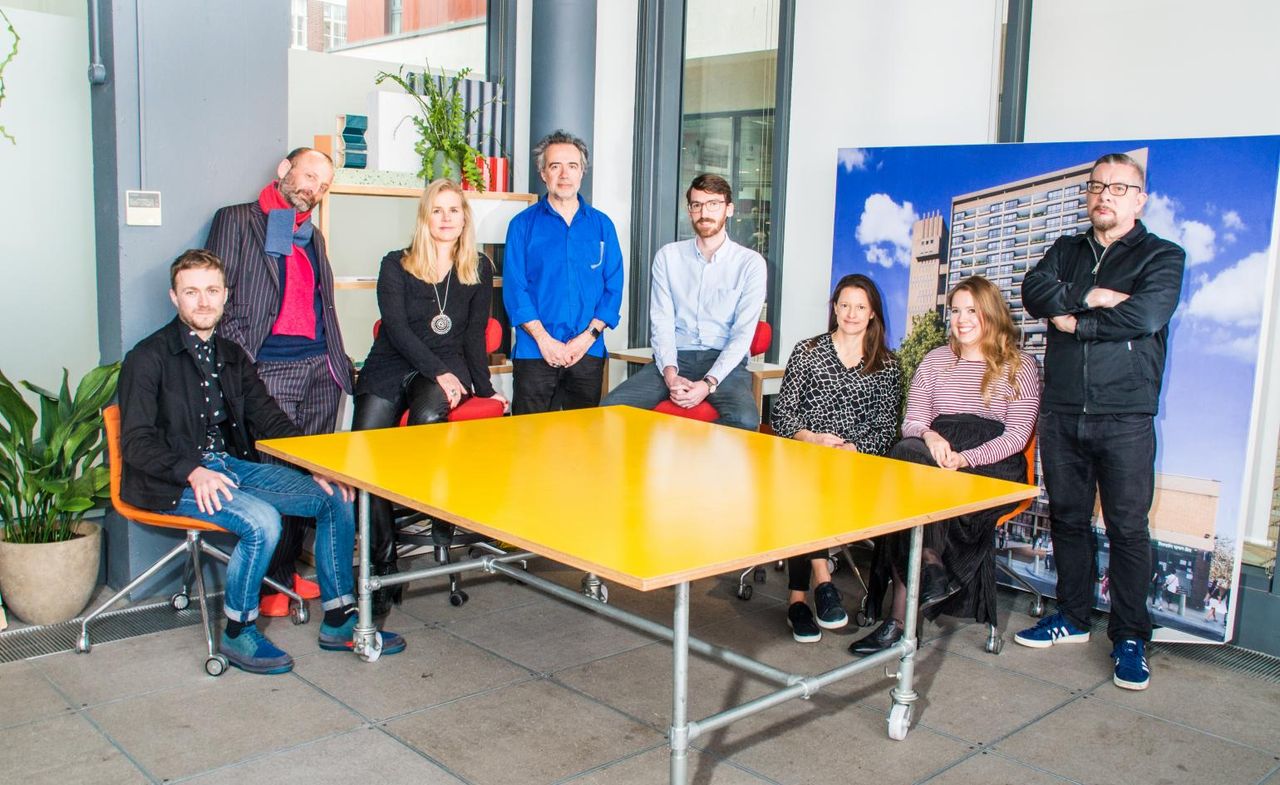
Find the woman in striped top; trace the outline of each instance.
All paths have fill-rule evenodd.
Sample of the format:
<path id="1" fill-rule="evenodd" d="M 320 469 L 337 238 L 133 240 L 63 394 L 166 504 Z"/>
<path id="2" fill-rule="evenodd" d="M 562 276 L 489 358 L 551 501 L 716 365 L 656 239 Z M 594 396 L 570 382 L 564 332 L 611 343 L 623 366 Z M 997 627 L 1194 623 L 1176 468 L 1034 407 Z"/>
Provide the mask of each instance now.
<path id="1" fill-rule="evenodd" d="M 828 331 L 798 343 L 789 358 L 780 391 L 771 409 L 771 425 L 778 435 L 824 446 L 883 456 L 896 439 L 901 381 L 899 365 L 886 344 L 881 294 L 872 280 L 857 274 L 843 277 L 837 284 L 830 300 Z M 788 561 L 790 595 L 787 616 L 794 640 L 805 643 L 821 640 L 821 628 L 834 629 L 846 626 L 848 617 L 841 604 L 841 595 L 832 582 L 824 550 L 793 558 Z M 817 619 L 805 601 L 812 580 Z"/>
<path id="2" fill-rule="evenodd" d="M 948 344 L 928 352 L 912 378 L 902 432 L 904 438 L 889 452 L 889 457 L 1010 480 L 1025 478 L 1026 466 L 1023 451 L 1035 428 L 1040 398 L 1039 374 L 1035 358 L 1017 348 L 1019 335 L 997 286 L 977 275 L 961 281 L 949 294 L 950 332 Z M 925 526 L 920 607 L 931 619 L 940 614 L 973 616 L 979 623 L 995 620 L 994 524 L 1007 508 L 966 515 Z M 905 577 L 909 532 L 889 536 L 877 551 L 877 568 L 892 575 L 894 587 L 892 614 L 875 632 L 850 647 L 855 654 L 867 654 L 888 647 L 901 638 L 906 596 Z"/>

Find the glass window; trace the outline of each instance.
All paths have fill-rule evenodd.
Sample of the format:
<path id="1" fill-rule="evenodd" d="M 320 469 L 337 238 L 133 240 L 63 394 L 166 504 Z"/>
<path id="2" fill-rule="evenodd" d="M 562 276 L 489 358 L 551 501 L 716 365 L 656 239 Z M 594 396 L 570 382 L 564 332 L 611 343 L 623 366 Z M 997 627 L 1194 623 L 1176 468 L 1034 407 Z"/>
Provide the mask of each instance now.
<path id="1" fill-rule="evenodd" d="M 326 51 L 345 45 L 347 38 L 347 10 L 345 2 L 341 3 L 333 2 L 323 2 L 323 25 L 324 47 Z"/>
<path id="2" fill-rule="evenodd" d="M 1059 226 L 1061 218 L 1057 217 L 1051 217 L 1046 220 L 1046 227 L 1055 227 Z"/>
<path id="3" fill-rule="evenodd" d="M 1013 247 L 1016 243 L 1016 238 L 1010 238 L 1003 240 L 1001 247 L 1005 248 L 1009 248 Z"/>
<path id="4" fill-rule="evenodd" d="M 1052 203 L 1047 206 L 1047 213 L 1056 213 L 1061 212 L 1062 208 L 1062 204 L 1058 203 Z"/>
<path id="5" fill-rule="evenodd" d="M 986 246 L 987 250 L 997 250 L 999 247 L 999 240 L 988 242 Z"/>
<path id="6" fill-rule="evenodd" d="M 953 214 L 953 223 L 959 222 L 964 216 L 962 212 L 957 212 Z"/>
<path id="7" fill-rule="evenodd" d="M 999 237 L 1001 229 L 997 227 L 989 229 L 986 236 L 990 238 L 993 237 Z"/>
<path id="8" fill-rule="evenodd" d="M 775 0 L 756 0 L 734 6 L 735 36 L 726 35 L 724 4 L 712 0 L 687 0 L 683 83 L 679 177 L 673 201 L 677 235 L 680 240 L 694 236 L 685 205 L 684 192 L 697 174 L 719 174 L 729 182 L 735 205 L 734 215 L 726 222 L 730 238 L 745 246 L 766 254 L 769 242 L 773 168 L 772 159 L 777 60 L 778 10 Z"/>
<path id="9" fill-rule="evenodd" d="M 987 209 L 988 212 L 998 212 L 1001 208 L 1002 205 L 998 202 L 996 202 L 989 205 Z"/>
<path id="10" fill-rule="evenodd" d="M 291 48 L 307 49 L 307 0 L 291 0 Z"/>
<path id="11" fill-rule="evenodd" d="M 1008 225 L 1003 228 L 1003 234 L 1007 236 L 1012 235 L 1017 231 L 1017 227 L 1013 225 Z"/>
<path id="12" fill-rule="evenodd" d="M 1063 195 L 1063 189 L 1055 189 L 1048 192 L 1048 198 L 1051 200 L 1055 200 L 1060 199 Z"/>
<path id="13" fill-rule="evenodd" d="M 387 29 L 389 34 L 393 35 L 397 35 L 402 32 L 403 24 L 403 0 L 388 0 L 387 5 Z"/>

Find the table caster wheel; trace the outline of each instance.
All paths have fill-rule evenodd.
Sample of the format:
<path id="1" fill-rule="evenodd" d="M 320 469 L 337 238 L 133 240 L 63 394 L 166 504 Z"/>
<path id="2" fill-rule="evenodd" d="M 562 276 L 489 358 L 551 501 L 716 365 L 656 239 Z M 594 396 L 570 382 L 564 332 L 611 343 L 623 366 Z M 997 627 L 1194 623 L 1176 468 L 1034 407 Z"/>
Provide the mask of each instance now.
<path id="1" fill-rule="evenodd" d="M 1031 602 L 1028 612 L 1033 618 L 1039 618 L 1043 616 L 1044 612 L 1044 604 L 1042 599 L 1036 599 Z"/>
<path id="2" fill-rule="evenodd" d="M 786 568 L 786 564 L 783 560 L 779 560 L 774 563 L 774 570 L 778 572 L 783 572 Z"/>
<path id="3" fill-rule="evenodd" d="M 169 603 L 172 609 L 176 611 L 182 611 L 189 607 L 190 603 L 190 596 L 185 592 L 177 592 L 169 598 Z"/>
<path id="4" fill-rule="evenodd" d="M 290 616 L 291 620 L 294 625 L 301 625 L 306 624 L 309 620 L 309 608 L 304 604 L 298 604 L 291 609 Z"/>
<path id="5" fill-rule="evenodd" d="M 469 598 L 468 594 L 460 589 L 450 593 L 449 598 L 450 604 L 455 607 L 459 607 L 465 604 Z"/>
<path id="6" fill-rule="evenodd" d="M 855 615 L 854 620 L 858 626 L 864 628 L 872 626 L 876 623 L 876 618 L 868 614 L 863 610 L 859 610 Z"/>
<path id="7" fill-rule="evenodd" d="M 889 737 L 893 740 L 899 741 L 906 739 L 912 716 L 912 706 L 907 704 L 893 704 L 887 719 Z"/>
<path id="8" fill-rule="evenodd" d="M 829 574 L 833 574 L 837 572 L 839 565 L 839 560 L 832 556 L 828 556 L 826 559 Z"/>
<path id="9" fill-rule="evenodd" d="M 739 599 L 745 601 L 750 600 L 753 595 L 753 587 L 750 585 L 740 584 L 737 590 L 736 594 Z"/>
<path id="10" fill-rule="evenodd" d="M 996 637 L 988 638 L 985 644 L 985 649 L 987 653 L 999 655 L 1002 650 L 1004 641 L 1002 636 L 998 636 Z"/>
<path id="11" fill-rule="evenodd" d="M 204 665 L 207 674 L 213 677 L 217 677 L 223 674 L 226 670 L 228 666 L 228 660 L 223 655 L 219 654 L 207 658 Z"/>
<path id="12" fill-rule="evenodd" d="M 752 579 L 754 583 L 767 583 L 767 574 L 765 568 L 761 567 L 755 567 L 752 572 Z"/>
<path id="13" fill-rule="evenodd" d="M 79 636 L 76 643 L 75 650 L 79 653 L 89 653 L 91 646 L 88 635 L 86 631 Z"/>

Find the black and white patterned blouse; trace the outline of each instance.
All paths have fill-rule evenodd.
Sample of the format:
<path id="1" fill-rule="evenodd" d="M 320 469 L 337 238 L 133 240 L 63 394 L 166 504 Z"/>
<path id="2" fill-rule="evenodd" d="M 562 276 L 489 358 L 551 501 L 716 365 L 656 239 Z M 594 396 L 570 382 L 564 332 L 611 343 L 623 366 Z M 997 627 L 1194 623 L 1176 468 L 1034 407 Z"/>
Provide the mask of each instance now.
<path id="1" fill-rule="evenodd" d="M 863 361 L 848 369 L 839 358 L 831 334 L 825 333 L 796 344 L 787 363 L 780 391 L 773 402 L 770 424 L 777 434 L 791 439 L 802 428 L 817 433 L 832 433 L 855 445 L 860 453 L 885 455 L 898 437 L 898 410 L 901 387 L 901 373 L 895 357 L 890 356 L 880 370 L 868 375 L 862 374 Z"/>

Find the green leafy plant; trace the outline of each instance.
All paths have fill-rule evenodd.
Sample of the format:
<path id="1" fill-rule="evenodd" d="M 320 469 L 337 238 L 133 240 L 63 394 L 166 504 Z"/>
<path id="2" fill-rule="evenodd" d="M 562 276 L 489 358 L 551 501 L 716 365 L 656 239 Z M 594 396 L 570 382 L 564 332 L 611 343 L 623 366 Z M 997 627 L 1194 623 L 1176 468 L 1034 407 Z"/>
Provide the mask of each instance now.
<path id="1" fill-rule="evenodd" d="M 0 8 L 0 17 L 13 40 L 8 54 L 0 63 L 0 105 L 2 105 L 7 93 L 3 74 L 5 69 L 18 53 L 19 35 L 6 14 Z M 16 140 L 1 123 L 0 126 L 0 136 L 8 139 L 11 143 L 16 144 Z"/>
<path id="2" fill-rule="evenodd" d="M 117 363 L 96 368 L 85 375 L 72 396 L 66 369 L 57 395 L 23 380 L 22 385 L 39 397 L 39 414 L 27 403 L 19 389 L 0 372 L 0 517 L 8 543 L 49 543 L 71 539 L 71 527 L 85 512 L 109 499 L 109 470 L 98 461 L 105 447 L 101 409 L 115 394 L 121 365 Z"/>
<path id="3" fill-rule="evenodd" d="M 488 105 L 499 102 L 497 97 L 466 112 L 459 87 L 471 71 L 465 67 L 449 77 L 442 68 L 436 75 L 427 64 L 421 78 L 405 73 L 403 66 L 395 73 L 379 72 L 374 82 L 378 85 L 391 80 L 417 101 L 421 114 L 407 116 L 418 131 L 419 137 L 413 148 L 420 158 L 421 167 L 417 175 L 427 181 L 448 176 L 451 163 L 461 174 L 462 180 L 479 191 L 485 191 L 486 182 L 477 160 L 482 155 L 468 140 L 467 127 Z"/>

